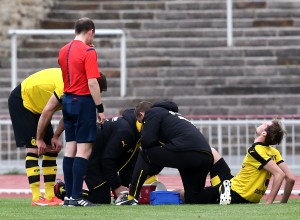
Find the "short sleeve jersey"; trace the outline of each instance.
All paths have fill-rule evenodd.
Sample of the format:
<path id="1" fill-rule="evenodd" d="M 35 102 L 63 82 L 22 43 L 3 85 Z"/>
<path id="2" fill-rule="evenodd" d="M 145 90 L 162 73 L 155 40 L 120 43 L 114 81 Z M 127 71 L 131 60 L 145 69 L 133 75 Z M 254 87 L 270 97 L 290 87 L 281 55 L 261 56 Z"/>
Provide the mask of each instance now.
<path id="1" fill-rule="evenodd" d="M 64 93 L 70 93 L 78 95 L 89 95 L 90 91 L 88 85 L 88 79 L 93 78 L 99 78 L 100 74 L 98 69 L 97 56 L 95 49 L 85 44 L 81 41 L 77 40 L 74 40 L 69 43 L 60 49 L 58 60 L 60 66 L 62 71 L 64 86 Z"/>
<path id="2" fill-rule="evenodd" d="M 48 101 L 53 94 L 57 97 L 59 102 L 63 92 L 63 86 L 62 73 L 60 68 L 49 68 L 51 69 L 46 69 L 35 73 L 26 78 L 21 84 L 21 95 L 23 100 L 23 104 L 25 108 L 36 114 L 41 114 Z M 60 106 L 57 110 L 61 110 Z"/>
<path id="3" fill-rule="evenodd" d="M 267 164 L 271 159 L 277 164 L 283 162 L 282 156 L 278 150 L 271 146 L 264 146 L 263 143 L 254 143 L 249 149 L 243 161 L 241 169 L 237 175 L 231 179 L 231 189 L 237 193 L 242 197 L 248 201 L 254 203 L 258 203 L 265 193 L 269 183 L 272 174 L 266 170 L 262 167 Z"/>

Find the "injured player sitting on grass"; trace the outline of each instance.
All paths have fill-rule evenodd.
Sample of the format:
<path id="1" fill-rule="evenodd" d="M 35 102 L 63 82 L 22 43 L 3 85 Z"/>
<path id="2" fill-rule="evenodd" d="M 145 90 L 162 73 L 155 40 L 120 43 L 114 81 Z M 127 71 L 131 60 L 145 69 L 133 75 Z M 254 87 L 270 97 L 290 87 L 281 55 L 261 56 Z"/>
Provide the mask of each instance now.
<path id="1" fill-rule="evenodd" d="M 273 145 L 277 145 L 280 144 L 286 132 L 282 127 L 280 122 L 276 120 L 265 122 L 256 128 L 256 134 L 254 142 L 248 149 L 247 153 L 242 163 L 242 167 L 235 177 L 226 179 L 220 178 L 223 182 L 221 187 L 206 187 L 202 192 L 198 194 L 198 204 L 218 203 L 222 204 L 245 203 L 258 203 L 262 202 L 266 204 L 272 204 L 274 201 L 283 182 L 285 181 L 284 191 L 280 203 L 287 203 L 293 188 L 295 181 L 295 177 L 284 161 L 280 153 Z M 272 176 L 273 182 L 269 194 L 264 201 L 261 201 L 262 197 L 264 196 L 271 178 Z M 215 166 L 214 164 L 211 171 L 215 172 L 216 176 L 226 175 L 226 170 L 225 171 L 218 169 L 214 170 Z M 180 190 L 183 199 L 184 190 Z M 211 178 L 213 182 L 215 177 Z"/>

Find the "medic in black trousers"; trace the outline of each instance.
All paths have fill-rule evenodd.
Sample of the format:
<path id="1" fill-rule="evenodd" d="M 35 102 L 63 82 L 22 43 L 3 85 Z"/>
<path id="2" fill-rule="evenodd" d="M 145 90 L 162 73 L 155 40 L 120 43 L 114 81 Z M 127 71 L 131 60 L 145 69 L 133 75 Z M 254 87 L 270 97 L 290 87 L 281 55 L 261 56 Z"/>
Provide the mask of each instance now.
<path id="1" fill-rule="evenodd" d="M 103 125 L 98 125 L 96 139 L 93 145 L 93 149 L 89 159 L 87 173 L 85 180 L 89 190 L 83 190 L 83 197 L 96 204 L 111 204 L 111 191 L 116 197 L 119 196 L 121 192 L 128 191 L 128 187 L 131 180 L 133 170 L 139 148 L 139 143 L 141 124 L 136 119 L 135 113 L 134 109 L 126 109 L 120 117 L 115 117 L 105 121 Z M 56 195 L 60 197 L 64 197 L 64 183 L 56 184 Z"/>
<path id="2" fill-rule="evenodd" d="M 89 162 L 87 174 L 85 180 L 89 190 L 89 200 L 95 203 L 102 203 L 111 204 L 111 190 L 117 196 L 119 196 L 120 192 L 127 190 L 130 183 L 137 153 L 139 149 L 138 141 L 140 137 L 140 133 L 139 132 L 141 125 L 136 119 L 134 112 L 134 109 L 127 109 L 123 112 L 122 117 L 114 117 L 104 123 L 101 129 L 98 129 L 96 140 L 93 146 L 93 150 Z"/>
<path id="3" fill-rule="evenodd" d="M 136 205 L 138 200 L 141 188 L 147 176 L 155 175 L 159 173 L 164 167 L 177 168 L 181 176 L 185 193 L 185 203 L 197 203 L 197 193 L 204 189 L 206 178 L 213 162 L 213 158 L 211 148 L 200 131 L 188 120 L 178 113 L 178 107 L 174 102 L 166 100 L 152 104 L 148 102 L 144 101 L 138 104 L 136 108 L 136 114 L 138 121 L 142 122 L 141 141 L 141 149 L 133 172 L 131 185 L 130 185 L 128 198 L 115 204 L 118 205 Z"/>

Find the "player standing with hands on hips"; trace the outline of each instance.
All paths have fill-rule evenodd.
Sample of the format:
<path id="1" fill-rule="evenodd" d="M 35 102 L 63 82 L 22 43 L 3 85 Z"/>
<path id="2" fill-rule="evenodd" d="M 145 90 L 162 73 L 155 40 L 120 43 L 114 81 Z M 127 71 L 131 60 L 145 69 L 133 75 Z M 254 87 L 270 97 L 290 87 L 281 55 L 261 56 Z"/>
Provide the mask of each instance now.
<path id="1" fill-rule="evenodd" d="M 90 19 L 85 17 L 75 21 L 75 39 L 70 42 L 61 48 L 59 53 L 58 62 L 61 68 L 64 82 L 64 96 L 62 102 L 62 108 L 64 125 L 65 129 L 66 147 L 63 162 L 64 179 L 66 186 L 66 196 L 64 200 L 64 205 L 75 206 L 93 206 L 95 205 L 82 197 L 82 190 L 84 178 L 86 174 L 88 162 L 92 149 L 92 144 L 95 140 L 97 127 L 96 126 L 96 116 L 95 112 L 97 108 L 97 115 L 98 121 L 102 124 L 105 120 L 104 109 L 101 98 L 100 89 L 97 80 L 100 76 L 98 67 L 96 50 L 93 48 L 92 43 L 95 33 L 95 27 L 94 22 Z"/>

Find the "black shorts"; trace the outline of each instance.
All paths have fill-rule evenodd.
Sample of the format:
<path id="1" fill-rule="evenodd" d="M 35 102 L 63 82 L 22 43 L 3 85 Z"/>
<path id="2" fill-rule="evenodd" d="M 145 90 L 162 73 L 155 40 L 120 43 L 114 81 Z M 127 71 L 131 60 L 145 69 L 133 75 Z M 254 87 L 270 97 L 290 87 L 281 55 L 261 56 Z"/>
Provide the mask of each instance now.
<path id="1" fill-rule="evenodd" d="M 41 114 L 35 114 L 30 111 L 23 106 L 23 101 L 21 97 L 21 86 L 19 85 L 12 91 L 8 99 L 8 106 L 13 128 L 17 147 L 36 148 L 36 136 L 38 121 Z M 53 130 L 51 122 L 46 129 L 45 136 L 44 140 L 47 145 L 51 145 L 51 139 L 53 136 Z"/>
<path id="2" fill-rule="evenodd" d="M 65 132 L 65 138 L 67 142 L 74 141 L 78 143 L 93 143 L 96 137 L 97 128 L 96 123 L 96 109 L 94 101 L 91 95 L 84 95 L 64 94 L 62 101 L 62 108 L 64 124 Z"/>

